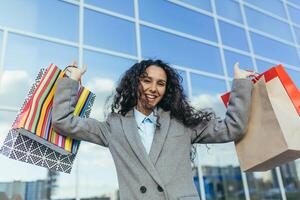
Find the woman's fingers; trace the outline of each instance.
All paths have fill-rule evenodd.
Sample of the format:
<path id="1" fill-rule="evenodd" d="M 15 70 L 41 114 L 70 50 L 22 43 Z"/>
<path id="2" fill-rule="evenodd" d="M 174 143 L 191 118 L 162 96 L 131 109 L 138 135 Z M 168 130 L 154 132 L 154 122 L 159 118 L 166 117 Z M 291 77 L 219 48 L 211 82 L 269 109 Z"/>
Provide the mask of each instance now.
<path id="1" fill-rule="evenodd" d="M 257 73 L 253 71 L 247 70 L 243 70 L 239 68 L 239 62 L 236 62 L 234 65 L 234 78 L 241 78 L 256 77 L 257 75 Z"/>
<path id="2" fill-rule="evenodd" d="M 84 64 L 82 67 L 82 74 L 84 74 L 87 70 L 87 65 Z"/>
<path id="3" fill-rule="evenodd" d="M 77 61 L 74 60 L 72 64 L 72 66 L 77 66 Z"/>

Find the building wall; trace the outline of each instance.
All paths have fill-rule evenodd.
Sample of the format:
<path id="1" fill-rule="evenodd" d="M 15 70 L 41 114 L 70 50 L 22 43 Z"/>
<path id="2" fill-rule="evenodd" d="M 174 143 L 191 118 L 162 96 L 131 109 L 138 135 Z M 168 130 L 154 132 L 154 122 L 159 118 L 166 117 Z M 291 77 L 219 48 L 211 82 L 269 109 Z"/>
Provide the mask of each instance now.
<path id="1" fill-rule="evenodd" d="M 300 3 L 296 0 L 201 0 L 197 1 L 189 0 L 112 0 L 108 1 L 86 0 L 1 0 L 0 17 L 0 142 L 3 140 L 39 69 L 53 63 L 63 68 L 74 60 L 88 65 L 88 70 L 82 82 L 98 96 L 91 116 L 100 120 L 104 119 L 104 105 L 105 97 L 111 94 L 121 74 L 133 64 L 144 58 L 159 58 L 169 63 L 182 74 L 184 90 L 196 108 L 213 107 L 218 115 L 224 116 L 225 110 L 219 98 L 220 94 L 230 90 L 233 74 L 233 64 L 238 60 L 242 68 L 261 72 L 281 62 L 299 87 L 300 81 Z M 198 156 L 197 161 L 201 199 L 261 199 L 265 198 L 288 199 L 296 199 L 299 194 L 299 160 L 273 170 L 261 173 L 241 173 L 233 143 L 219 145 L 201 145 L 197 147 Z M 60 174 L 56 191 L 52 198 L 89 198 L 112 192 L 118 188 L 116 172 L 113 162 L 108 150 L 101 147 L 83 142 L 71 175 Z M 0 156 L 0 181 L 12 181 L 16 180 L 31 181 L 45 178 L 47 173 L 46 169 L 19 162 Z"/>

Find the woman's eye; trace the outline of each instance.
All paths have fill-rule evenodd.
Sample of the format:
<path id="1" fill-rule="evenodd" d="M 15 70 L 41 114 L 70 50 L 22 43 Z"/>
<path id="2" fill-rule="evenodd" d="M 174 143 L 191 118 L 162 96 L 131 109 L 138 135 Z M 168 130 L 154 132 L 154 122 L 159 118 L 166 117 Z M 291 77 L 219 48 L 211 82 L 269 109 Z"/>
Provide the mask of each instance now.
<path id="1" fill-rule="evenodd" d="M 144 80 L 145 83 L 150 83 L 150 81 L 148 80 Z"/>

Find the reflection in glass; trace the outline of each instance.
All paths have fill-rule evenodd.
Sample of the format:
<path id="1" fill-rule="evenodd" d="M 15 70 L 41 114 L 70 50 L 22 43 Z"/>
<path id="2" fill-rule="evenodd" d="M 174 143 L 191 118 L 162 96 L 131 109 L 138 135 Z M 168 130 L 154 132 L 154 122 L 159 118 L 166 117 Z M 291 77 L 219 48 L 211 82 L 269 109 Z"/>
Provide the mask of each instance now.
<path id="1" fill-rule="evenodd" d="M 224 80 L 217 79 L 209 77 L 199 75 L 191 73 L 192 95 L 192 104 L 198 108 L 200 108 L 200 109 L 209 107 L 213 108 L 217 115 L 221 117 L 223 117 L 226 109 L 222 103 L 220 96 L 225 93 L 226 93 L 226 84 Z"/>
<path id="2" fill-rule="evenodd" d="M 30 199 L 28 194 L 26 193 L 26 189 L 36 189 L 38 184 L 40 186 L 39 189 L 34 191 L 36 195 L 40 195 L 46 199 L 47 188 L 47 184 L 46 180 L 47 176 L 47 172 L 46 168 L 44 168 L 23 162 L 14 160 L 0 154 L 0 172 L 0 189 L 1 197 L 5 196 L 11 199 L 17 199 L 16 197 L 20 197 Z M 11 126 L 16 117 L 17 113 L 15 112 L 8 112 L 0 110 L 0 145 L 2 146 L 3 141 L 4 141 Z M 54 188 L 51 188 L 52 192 L 55 192 Z"/>
<path id="3" fill-rule="evenodd" d="M 20 107 L 25 98 L 40 69 L 48 67 L 52 62 L 62 69 L 74 60 L 77 60 L 77 48 L 71 47 L 29 37 L 25 37 L 15 34 L 9 34 L 8 38 L 6 54 L 4 66 L 4 71 L 1 82 L 0 89 L 0 105 L 3 105 L 13 107 Z"/>
<path id="4" fill-rule="evenodd" d="M 272 63 L 271 63 L 257 59 L 256 61 L 259 74 L 260 73 L 262 73 L 274 66 L 276 66 L 276 64 Z"/>
<path id="5" fill-rule="evenodd" d="M 245 1 L 258 7 L 265 10 L 270 12 L 275 15 L 277 15 L 281 17 L 286 18 L 286 14 L 284 8 L 283 2 L 279 0 L 263 0 L 265 1 L 257 0 L 245 0 Z"/>
<path id="6" fill-rule="evenodd" d="M 3 33 L 4 32 L 0 31 L 0 56 L 2 51 L 3 37 Z M 1 56 L 0 58 L 0 63 L 1 61 Z M 0 83 L 1 85 L 1 81 L 0 79 Z M 0 75 L 1 77 L 1 72 Z"/>
<path id="7" fill-rule="evenodd" d="M 246 7 L 245 10 L 246 16 L 247 14 L 248 25 L 253 28 L 260 30 L 264 32 L 275 36 L 279 38 L 293 42 L 292 35 L 290 29 L 289 24 L 286 23 L 275 19 L 251 8 Z"/>
<path id="8" fill-rule="evenodd" d="M 140 13 L 140 18 L 146 21 L 173 29 L 193 35 L 199 37 L 216 42 L 216 36 L 213 18 L 211 17 L 194 11 L 175 4 L 170 2 L 164 1 L 139 1 Z M 160 13 L 159 15 L 156 13 Z"/>
<path id="9" fill-rule="evenodd" d="M 270 58 L 278 61 L 296 66 L 299 66 L 300 64 L 299 58 L 297 54 L 297 50 L 296 48 L 271 39 L 265 37 L 254 33 L 250 33 L 252 38 L 253 46 L 255 54 L 256 54 Z M 270 47 L 272 47 L 272 50 L 270 50 Z"/>
<path id="10" fill-rule="evenodd" d="M 132 66 L 136 61 L 118 57 L 96 52 L 85 50 L 84 53 L 84 63 L 89 67 L 84 77 L 83 82 L 88 88 L 96 94 L 96 98 L 94 104 L 94 106 L 91 113 L 91 117 L 104 120 L 105 115 L 104 110 L 107 112 L 104 106 L 106 98 L 107 97 L 112 94 L 120 79 L 124 72 Z"/>
<path id="11" fill-rule="evenodd" d="M 286 195 L 288 200 L 298 200 L 299 198 L 300 193 L 300 189 L 299 164 L 300 164 L 299 159 L 298 160 L 290 162 L 284 165 L 280 166 L 280 171 L 282 176 L 284 188 L 285 188 Z"/>
<path id="12" fill-rule="evenodd" d="M 188 87 L 186 77 L 186 72 L 181 70 L 177 70 L 180 75 L 181 76 L 183 80 L 182 81 L 182 86 L 184 90 L 184 93 L 187 97 L 188 95 Z"/>
<path id="13" fill-rule="evenodd" d="M 220 1 L 216 0 L 215 3 L 216 3 L 216 7 L 217 13 L 218 15 L 229 19 L 237 22 L 242 23 L 242 18 L 241 14 L 240 7 L 239 3 L 232 0 L 226 0 Z"/>
<path id="14" fill-rule="evenodd" d="M 220 19 L 219 24 L 222 41 L 223 44 L 229 46 L 246 51 L 248 51 L 249 50 L 246 37 L 245 30 L 241 28 L 230 24 L 222 21 Z"/>
<path id="15" fill-rule="evenodd" d="M 133 17 L 134 15 L 134 1 L 132 0 L 111 0 L 107 1 L 91 0 L 86 0 L 84 1 L 86 4 L 90 4 L 96 6 L 116 12 L 131 16 Z"/>
<path id="16" fill-rule="evenodd" d="M 300 9 L 298 9 L 294 7 L 288 5 L 288 8 L 290 16 L 292 21 L 297 24 L 300 25 Z"/>
<path id="17" fill-rule="evenodd" d="M 224 50 L 225 58 L 227 67 L 227 71 L 229 76 L 232 77 L 234 76 L 233 67 L 236 62 L 239 62 L 239 65 L 241 69 L 248 70 L 254 70 L 251 58 L 248 56 L 247 56 L 233 52 L 226 50 Z"/>
<path id="18" fill-rule="evenodd" d="M 246 173 L 247 180 L 249 189 L 250 197 L 251 200 L 260 200 L 264 199 L 281 200 L 281 194 L 280 189 L 278 183 L 277 176 L 275 170 L 275 169 L 272 170 L 264 172 L 256 172 Z"/>
<path id="19" fill-rule="evenodd" d="M 300 28 L 298 28 L 294 26 L 293 29 L 294 27 L 296 38 L 299 46 L 300 42 Z"/>
<path id="20" fill-rule="evenodd" d="M 297 86 L 298 90 L 300 89 L 300 72 L 298 71 L 293 70 L 291 69 L 285 68 L 286 71 L 296 86 Z"/>
<path id="21" fill-rule="evenodd" d="M 287 0 L 287 1 L 299 6 L 300 6 L 300 2 L 297 0 Z"/>
<path id="22" fill-rule="evenodd" d="M 206 199 L 212 199 L 210 200 L 220 199 L 241 200 L 245 199 L 244 189 L 243 188 L 241 171 L 238 163 L 234 145 L 233 143 L 228 143 L 226 144 L 212 144 L 208 146 L 202 145 L 199 146 L 200 152 L 200 161 L 202 170 L 205 189 Z"/>
<path id="23" fill-rule="evenodd" d="M 159 58 L 167 62 L 178 65 L 192 68 L 215 73 L 219 74 L 223 74 L 219 50 L 217 47 L 215 47 L 195 41 L 194 41 L 167 33 L 143 26 L 141 26 L 142 52 L 142 57 L 153 58 Z"/>
<path id="24" fill-rule="evenodd" d="M 211 200 L 220 199 L 227 199 L 240 200 L 245 199 L 244 191 L 242 181 L 241 173 L 235 150 L 233 143 L 228 143 L 224 144 L 220 144 L 198 145 L 198 157 L 203 175 L 204 186 L 205 190 L 206 198 Z M 224 117 L 226 110 L 224 105 L 221 100 L 220 95 L 225 93 L 226 91 L 225 81 L 193 74 L 191 74 L 192 90 L 193 97 L 192 98 L 192 104 L 199 108 L 203 108 L 212 107 L 216 113 L 217 116 Z"/>
<path id="25" fill-rule="evenodd" d="M 205 10 L 210 11 L 212 10 L 211 7 L 210 1 L 208 0 L 196 0 L 198 1 L 192 0 L 179 0 L 186 3 L 187 3 L 191 5 Z"/>
<path id="26" fill-rule="evenodd" d="M 22 30 L 45 35 L 73 41 L 78 41 L 78 36 L 79 10 L 78 6 L 61 1 L 53 0 L 46 0 L 42 1 L 36 0 L 25 1 L 11 0 L 2 0 L 0 8 L 0 25 Z"/>
<path id="27" fill-rule="evenodd" d="M 106 15 L 92 10 L 86 9 L 84 13 L 85 14 L 84 21 L 85 28 L 84 29 L 84 44 L 112 50 L 130 54 L 136 55 L 135 28 L 134 23 L 120 19 L 116 17 Z"/>

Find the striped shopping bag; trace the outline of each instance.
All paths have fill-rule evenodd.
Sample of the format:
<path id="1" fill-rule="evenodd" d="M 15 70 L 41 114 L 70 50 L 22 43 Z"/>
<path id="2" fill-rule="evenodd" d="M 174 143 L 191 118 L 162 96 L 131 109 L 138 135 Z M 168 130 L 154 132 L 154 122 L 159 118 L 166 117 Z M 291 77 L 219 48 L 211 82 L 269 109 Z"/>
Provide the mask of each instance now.
<path id="1" fill-rule="evenodd" d="M 52 114 L 52 107 L 54 95 L 56 88 L 56 84 L 59 79 L 66 76 L 65 70 L 61 70 L 52 63 L 47 69 L 41 69 L 41 70 L 26 99 L 4 142 L 0 152 L 8 157 L 48 168 L 54 170 L 66 172 L 70 172 L 74 158 L 79 147 L 80 141 L 61 135 L 53 129 L 51 122 Z M 96 95 L 94 94 L 84 87 L 80 86 L 76 100 L 76 104 L 74 112 L 74 116 L 88 117 Z"/>

